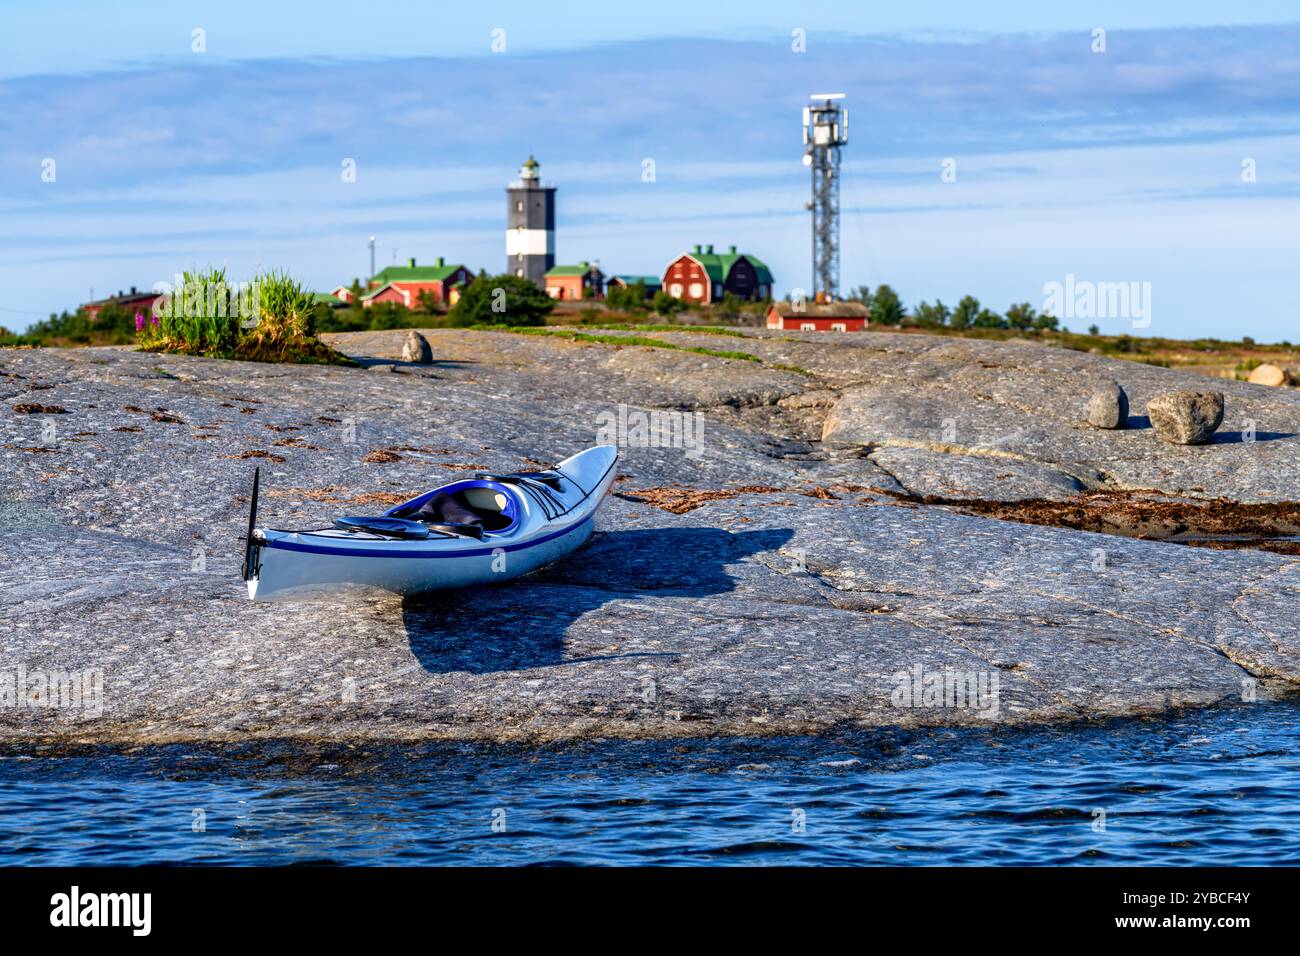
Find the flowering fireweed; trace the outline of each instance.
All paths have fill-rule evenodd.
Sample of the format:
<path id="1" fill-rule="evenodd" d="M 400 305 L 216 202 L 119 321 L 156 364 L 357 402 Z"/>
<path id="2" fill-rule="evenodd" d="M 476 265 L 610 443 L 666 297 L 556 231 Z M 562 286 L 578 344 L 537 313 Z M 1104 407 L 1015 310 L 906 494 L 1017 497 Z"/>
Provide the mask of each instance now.
<path id="1" fill-rule="evenodd" d="M 249 282 L 231 283 L 222 268 L 178 274 L 176 283 L 154 305 L 152 324 L 146 325 L 137 320 L 140 347 L 145 351 L 174 352 L 220 358 L 262 361 L 355 364 L 316 338 L 313 296 L 287 274 L 279 270 L 257 276 Z"/>

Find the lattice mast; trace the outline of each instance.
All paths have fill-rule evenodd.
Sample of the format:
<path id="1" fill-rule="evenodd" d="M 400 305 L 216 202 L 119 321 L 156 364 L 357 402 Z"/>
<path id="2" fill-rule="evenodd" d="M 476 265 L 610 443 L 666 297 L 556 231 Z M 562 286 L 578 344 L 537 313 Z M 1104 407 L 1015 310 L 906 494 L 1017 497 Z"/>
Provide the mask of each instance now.
<path id="1" fill-rule="evenodd" d="M 844 98 L 844 93 L 820 93 L 811 95 L 812 105 L 803 109 L 804 164 L 811 169 L 811 200 L 806 207 L 812 212 L 812 293 L 814 300 L 836 301 L 839 296 L 840 263 L 839 258 L 839 192 L 841 149 L 848 141 L 848 110 L 838 103 Z"/>

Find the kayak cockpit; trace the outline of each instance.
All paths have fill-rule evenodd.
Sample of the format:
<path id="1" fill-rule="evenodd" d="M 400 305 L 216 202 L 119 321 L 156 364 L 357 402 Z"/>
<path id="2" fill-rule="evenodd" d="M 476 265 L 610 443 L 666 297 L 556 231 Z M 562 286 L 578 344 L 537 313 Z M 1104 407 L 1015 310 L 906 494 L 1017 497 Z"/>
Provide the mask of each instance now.
<path id="1" fill-rule="evenodd" d="M 506 484 L 497 481 L 478 479 L 467 479 L 437 488 L 389 510 L 383 515 L 388 518 L 417 522 L 433 527 L 442 526 L 479 528 L 484 533 L 507 534 L 517 526 L 522 516 L 522 508 L 516 492 Z"/>

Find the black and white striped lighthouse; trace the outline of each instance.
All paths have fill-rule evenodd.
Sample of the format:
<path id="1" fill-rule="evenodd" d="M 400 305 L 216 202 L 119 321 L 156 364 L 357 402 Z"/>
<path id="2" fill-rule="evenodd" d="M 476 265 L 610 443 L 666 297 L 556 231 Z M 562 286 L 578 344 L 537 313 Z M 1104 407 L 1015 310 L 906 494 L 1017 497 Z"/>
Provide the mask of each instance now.
<path id="1" fill-rule="evenodd" d="M 508 214 L 506 239 L 507 273 L 528 279 L 541 288 L 545 288 L 545 274 L 555 263 L 555 187 L 543 185 L 540 179 L 540 165 L 531 154 L 520 170 L 520 179 L 507 186 Z"/>

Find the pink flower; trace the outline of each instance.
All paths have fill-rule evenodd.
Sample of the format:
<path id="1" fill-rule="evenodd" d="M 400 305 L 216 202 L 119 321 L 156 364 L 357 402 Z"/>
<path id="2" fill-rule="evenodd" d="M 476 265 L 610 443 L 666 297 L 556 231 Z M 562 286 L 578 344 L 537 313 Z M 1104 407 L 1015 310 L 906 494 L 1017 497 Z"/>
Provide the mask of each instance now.
<path id="1" fill-rule="evenodd" d="M 154 315 L 151 318 L 151 324 L 156 327 L 160 324 L 158 316 Z"/>
<path id="2" fill-rule="evenodd" d="M 134 317 L 135 321 L 135 328 L 137 332 L 143 331 L 145 321 L 143 313 L 137 312 Z"/>

